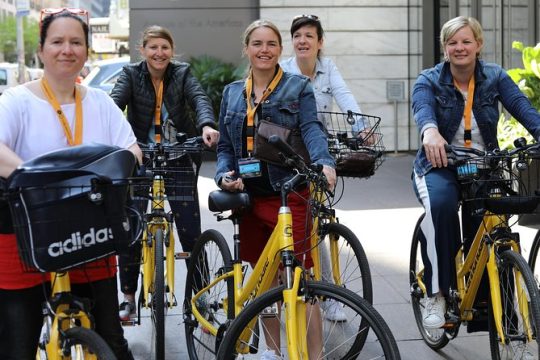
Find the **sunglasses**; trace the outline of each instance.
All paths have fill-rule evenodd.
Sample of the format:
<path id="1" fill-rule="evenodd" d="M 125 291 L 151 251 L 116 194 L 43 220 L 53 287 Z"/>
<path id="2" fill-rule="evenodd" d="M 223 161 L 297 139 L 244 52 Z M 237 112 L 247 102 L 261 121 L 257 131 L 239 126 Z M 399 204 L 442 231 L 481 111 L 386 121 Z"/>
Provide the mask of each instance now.
<path id="1" fill-rule="evenodd" d="M 87 10 L 75 8 L 43 8 L 45 9 L 41 9 L 40 16 L 40 28 L 42 23 L 43 19 L 49 16 L 59 14 L 65 12 L 75 15 L 82 18 L 86 23 L 88 26 L 89 22 L 89 13 Z"/>
<path id="2" fill-rule="evenodd" d="M 315 15 L 311 15 L 301 14 L 303 15 L 298 15 L 293 18 L 293 21 L 295 21 L 299 19 L 303 19 L 303 18 L 312 20 L 317 21 L 319 21 L 319 17 Z"/>

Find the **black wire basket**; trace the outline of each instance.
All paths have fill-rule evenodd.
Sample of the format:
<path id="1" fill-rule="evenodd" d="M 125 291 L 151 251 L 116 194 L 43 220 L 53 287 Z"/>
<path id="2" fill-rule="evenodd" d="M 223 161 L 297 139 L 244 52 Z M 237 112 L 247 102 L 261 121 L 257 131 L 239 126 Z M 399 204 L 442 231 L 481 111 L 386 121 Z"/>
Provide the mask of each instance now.
<path id="1" fill-rule="evenodd" d="M 17 238 L 18 250 L 26 272 L 35 272 L 64 271 L 119 252 L 129 246 L 132 240 L 131 225 L 125 206 L 128 192 L 128 182 L 118 183 L 94 181 L 83 184 L 71 184 L 67 181 L 45 185 L 11 189 L 7 195 L 13 222 L 13 227 Z"/>
<path id="2" fill-rule="evenodd" d="M 540 158 L 527 156 L 518 158 L 504 154 L 499 156 L 475 157 L 465 160 L 456 167 L 458 178 L 464 189 L 463 200 L 471 210 L 478 212 L 486 210 L 495 215 L 516 215 L 538 213 L 538 206 L 540 199 L 538 187 L 538 169 Z"/>
<path id="3" fill-rule="evenodd" d="M 329 151 L 336 161 L 336 172 L 338 176 L 361 178 L 367 178 L 373 175 L 383 162 L 385 149 L 383 142 L 383 138 L 380 128 L 381 117 L 351 112 L 346 113 L 332 112 L 318 112 L 318 117 L 325 124 L 328 137 L 328 145 Z"/>
<path id="4" fill-rule="evenodd" d="M 145 167 L 148 174 L 146 181 L 137 181 L 133 186 L 136 195 L 143 197 L 148 197 L 152 192 L 153 181 L 158 178 L 162 179 L 167 200 L 172 201 L 185 201 L 187 202 L 194 201 L 197 196 L 197 185 L 198 167 L 195 161 L 192 160 L 192 155 L 182 151 L 168 151 L 163 155 L 157 155 L 154 150 L 143 149 Z"/>

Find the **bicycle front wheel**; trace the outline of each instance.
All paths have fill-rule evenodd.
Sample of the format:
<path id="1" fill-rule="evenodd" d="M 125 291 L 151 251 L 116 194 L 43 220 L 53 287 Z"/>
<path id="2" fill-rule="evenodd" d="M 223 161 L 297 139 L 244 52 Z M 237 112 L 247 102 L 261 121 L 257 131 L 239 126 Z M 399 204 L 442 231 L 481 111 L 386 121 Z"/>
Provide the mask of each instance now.
<path id="1" fill-rule="evenodd" d="M 346 288 L 361 296 L 371 304 L 373 300 L 373 294 L 371 274 L 367 257 L 361 243 L 354 233 L 343 224 L 335 223 L 330 223 L 322 226 L 320 230 L 319 245 L 322 269 L 321 280 L 333 283 Z M 323 258 L 329 255 L 329 261 Z"/>
<path id="2" fill-rule="evenodd" d="M 322 346 L 322 353 L 311 354 L 311 358 L 338 359 L 401 359 L 395 340 L 386 323 L 376 311 L 367 301 L 351 291 L 326 282 L 314 282 L 308 281 L 303 288 L 301 296 L 311 307 L 311 311 L 306 314 L 307 329 L 322 329 L 322 342 L 317 344 Z M 244 308 L 232 323 L 227 331 L 219 349 L 217 360 L 243 358 L 244 354 L 239 354 L 239 348 L 249 349 L 249 353 L 256 354 L 260 357 L 268 348 L 280 348 L 281 354 L 287 354 L 285 335 L 285 324 L 283 304 L 283 295 L 284 285 L 270 290 L 256 299 Z M 347 316 L 347 322 L 335 322 L 324 320 L 324 309 L 320 305 L 321 301 L 329 299 L 333 300 Z M 250 333 L 246 343 L 239 342 L 240 336 L 246 328 Z M 371 328 L 371 333 L 368 338 L 368 333 Z M 308 343 L 309 337 L 314 335 L 308 334 Z M 321 310 L 321 314 L 316 313 Z"/>
<path id="3" fill-rule="evenodd" d="M 539 229 L 535 236 L 531 246 L 531 250 L 530 250 L 528 263 L 531 269 L 536 283 L 538 288 L 540 289 L 540 259 L 538 258 L 539 254 L 540 246 L 540 231 Z"/>
<path id="4" fill-rule="evenodd" d="M 190 359 L 215 359 L 219 341 L 218 337 L 212 335 L 209 329 L 205 328 L 196 318 L 192 306 L 192 298 L 223 273 L 232 269 L 232 260 L 229 248 L 225 239 L 217 230 L 207 230 L 201 234 L 191 254 L 187 274 L 185 290 L 184 315 L 186 342 Z M 195 303 L 196 310 L 209 322 L 214 329 L 224 330 L 228 319 L 234 318 L 234 286 L 232 276 L 215 284 L 203 292 Z"/>
<path id="5" fill-rule="evenodd" d="M 106 342 L 93 330 L 81 327 L 73 327 L 65 331 L 62 336 L 62 347 L 65 359 L 79 359 L 116 360 L 117 358 Z"/>
<path id="6" fill-rule="evenodd" d="M 506 250 L 501 253 L 497 262 L 502 306 L 502 318 L 500 319 L 505 340 L 503 343 L 498 335 L 493 314 L 492 306 L 489 307 L 489 336 L 492 359 L 496 360 L 511 359 L 540 359 L 540 338 L 538 337 L 540 328 L 540 297 L 537 287 L 527 263 L 520 254 L 510 250 Z"/>
<path id="7" fill-rule="evenodd" d="M 153 331 L 156 359 L 164 359 L 165 343 L 165 310 L 166 304 L 165 300 L 166 296 L 164 282 L 164 236 L 162 228 L 158 228 L 155 233 L 153 245 L 154 247 L 154 256 L 155 264 L 151 305 L 151 316 L 153 324 Z"/>
<path id="8" fill-rule="evenodd" d="M 420 227 L 424 214 L 418 220 L 414 230 L 411 245 L 409 274 L 411 298 L 411 302 L 417 326 L 424 340 L 429 347 L 435 350 L 441 349 L 448 344 L 449 340 L 445 333 L 445 329 L 426 329 L 423 325 L 423 313 L 427 296 L 422 287 L 419 281 L 424 281 L 423 273 L 424 269 L 421 253 L 421 239 L 424 239 Z"/>

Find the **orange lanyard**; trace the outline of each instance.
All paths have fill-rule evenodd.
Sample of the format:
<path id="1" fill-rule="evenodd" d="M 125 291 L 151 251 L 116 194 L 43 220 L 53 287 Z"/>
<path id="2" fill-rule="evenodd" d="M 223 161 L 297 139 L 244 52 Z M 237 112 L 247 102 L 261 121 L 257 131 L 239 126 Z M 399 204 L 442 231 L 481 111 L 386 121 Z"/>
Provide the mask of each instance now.
<path id="1" fill-rule="evenodd" d="M 161 140 L 161 109 L 162 105 L 163 85 L 163 80 L 161 80 L 159 86 L 156 90 L 156 87 L 154 83 L 154 88 L 156 92 L 156 100 L 154 120 L 155 138 L 155 142 L 160 144 Z"/>
<path id="2" fill-rule="evenodd" d="M 283 70 L 278 66 L 278 70 L 272 81 L 264 91 L 262 96 L 260 100 L 256 106 L 253 106 L 253 102 L 251 100 L 253 86 L 252 71 L 250 71 L 249 76 L 245 83 L 246 89 L 247 115 L 247 145 L 246 145 L 248 153 L 252 153 L 253 149 L 255 126 L 254 121 L 256 112 L 258 107 L 272 92 L 276 87 L 283 75 Z"/>
<path id="3" fill-rule="evenodd" d="M 472 147 L 472 109 L 473 101 L 475 86 L 474 74 L 469 81 L 468 87 L 467 98 L 463 115 L 464 119 L 464 129 L 465 127 L 464 136 L 464 143 L 465 147 Z M 459 90 L 459 87 L 457 83 L 454 78 L 454 84 Z"/>
<path id="4" fill-rule="evenodd" d="M 82 125 L 83 121 L 82 112 L 82 102 L 80 92 L 75 85 L 75 104 L 76 108 L 75 121 L 75 138 L 73 139 L 72 131 L 66 117 L 48 83 L 45 78 L 41 78 L 41 86 L 44 93 L 48 101 L 54 109 L 62 126 L 68 142 L 70 146 L 78 145 L 82 143 Z"/>

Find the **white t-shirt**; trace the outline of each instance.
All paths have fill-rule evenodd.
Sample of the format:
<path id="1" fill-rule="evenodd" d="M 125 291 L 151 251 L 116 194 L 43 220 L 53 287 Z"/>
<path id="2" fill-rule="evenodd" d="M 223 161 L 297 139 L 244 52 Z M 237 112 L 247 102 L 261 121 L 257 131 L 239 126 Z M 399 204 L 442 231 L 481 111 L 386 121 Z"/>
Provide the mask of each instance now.
<path id="1" fill-rule="evenodd" d="M 24 161 L 54 150 L 69 147 L 63 128 L 55 111 L 48 101 L 40 98 L 33 93 L 25 86 L 21 85 L 7 90 L 0 96 L 0 141 L 12 150 Z M 87 87 L 87 91 L 82 101 L 83 119 L 82 143 L 99 143 L 107 145 L 115 145 L 126 149 L 137 142 L 131 127 L 120 110 L 109 96 L 102 90 Z M 70 126 L 72 132 L 74 131 L 75 115 L 75 103 L 61 106 Z"/>

